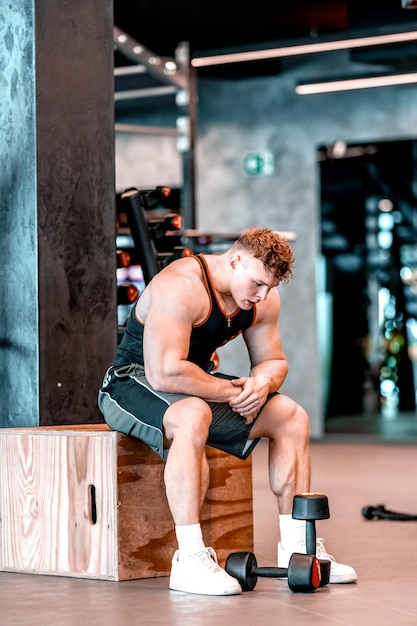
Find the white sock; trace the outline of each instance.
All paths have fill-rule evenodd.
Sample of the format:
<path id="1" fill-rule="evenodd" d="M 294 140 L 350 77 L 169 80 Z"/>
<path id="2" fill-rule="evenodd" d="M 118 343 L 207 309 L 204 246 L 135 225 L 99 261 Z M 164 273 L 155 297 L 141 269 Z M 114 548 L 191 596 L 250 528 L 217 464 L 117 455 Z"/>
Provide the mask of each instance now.
<path id="1" fill-rule="evenodd" d="M 285 515 L 279 515 L 280 535 L 280 540 L 282 547 L 286 550 L 293 550 L 297 545 L 301 543 L 305 544 L 306 538 L 306 524 L 305 520 L 297 520 L 292 518 L 292 515 L 289 514 Z"/>
<path id="2" fill-rule="evenodd" d="M 175 530 L 178 544 L 178 548 L 180 555 L 189 555 L 194 554 L 205 548 L 205 546 L 202 535 L 201 525 L 199 524 L 176 526 Z"/>

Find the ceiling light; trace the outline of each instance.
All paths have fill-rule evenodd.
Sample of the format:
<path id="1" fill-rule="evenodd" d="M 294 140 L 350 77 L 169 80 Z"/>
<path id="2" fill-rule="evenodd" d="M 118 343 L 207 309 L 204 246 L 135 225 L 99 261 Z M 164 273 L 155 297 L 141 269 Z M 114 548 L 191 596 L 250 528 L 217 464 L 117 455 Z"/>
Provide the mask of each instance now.
<path id="1" fill-rule="evenodd" d="M 235 53 L 231 53 L 202 57 L 192 58 L 191 63 L 193 67 L 205 67 L 209 66 L 244 62 L 247 61 L 256 61 L 324 52 L 366 47 L 373 46 L 407 42 L 412 41 L 417 41 L 417 30 L 412 31 L 352 37 L 350 38 L 292 45 L 286 45 L 276 48 Z"/>
<path id="2" fill-rule="evenodd" d="M 337 159 L 345 157 L 346 153 L 347 146 L 345 142 L 343 140 L 339 140 L 334 143 L 332 150 L 332 153 L 333 157 Z"/>
<path id="3" fill-rule="evenodd" d="M 392 201 L 388 198 L 382 198 L 378 203 L 378 207 L 381 212 L 390 213 L 393 209 L 393 205 Z"/>
<path id="4" fill-rule="evenodd" d="M 314 83 L 301 83 L 295 87 L 295 92 L 300 95 L 307 95 L 359 89 L 368 88 L 409 84 L 417 83 L 417 72 L 411 73 L 386 75 L 367 77 L 360 77 L 348 79 L 323 81 Z"/>

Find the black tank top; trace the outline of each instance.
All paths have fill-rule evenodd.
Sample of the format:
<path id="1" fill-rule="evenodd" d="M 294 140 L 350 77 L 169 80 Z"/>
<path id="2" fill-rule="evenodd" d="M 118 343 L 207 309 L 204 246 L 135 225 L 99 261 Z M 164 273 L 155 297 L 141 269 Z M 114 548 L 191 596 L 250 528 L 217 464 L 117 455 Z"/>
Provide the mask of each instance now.
<path id="1" fill-rule="evenodd" d="M 206 319 L 200 324 L 192 328 L 190 339 L 190 345 L 187 359 L 208 372 L 213 368 L 211 358 L 215 350 L 237 336 L 248 328 L 254 323 L 256 312 L 255 307 L 247 311 L 238 308 L 232 315 L 228 316 L 221 310 L 211 283 L 207 265 L 202 254 L 194 257 L 200 265 L 202 272 L 204 284 L 210 299 L 210 309 Z M 125 332 L 112 363 L 113 367 L 133 363 L 138 363 L 143 366 L 143 334 L 144 326 L 137 319 L 135 315 L 135 307 L 133 307 L 127 323 Z"/>

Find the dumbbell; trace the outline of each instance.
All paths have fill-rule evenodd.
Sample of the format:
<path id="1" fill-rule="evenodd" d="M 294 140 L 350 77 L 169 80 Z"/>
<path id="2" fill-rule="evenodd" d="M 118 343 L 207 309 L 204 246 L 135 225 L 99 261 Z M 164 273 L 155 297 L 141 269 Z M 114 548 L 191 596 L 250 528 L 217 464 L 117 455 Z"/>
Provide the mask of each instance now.
<path id="1" fill-rule="evenodd" d="M 330 517 L 328 499 L 326 495 L 318 493 L 301 493 L 294 496 L 293 503 L 292 518 L 300 520 L 305 520 L 306 524 L 306 553 L 312 555 L 316 555 L 316 531 L 315 520 L 327 519 Z M 330 575 L 331 562 L 320 558 L 321 580 L 321 586 L 325 586 L 329 583 Z"/>
<path id="2" fill-rule="evenodd" d="M 405 521 L 417 521 L 417 515 L 399 512 L 394 511 L 386 509 L 385 505 L 380 504 L 375 506 L 366 506 L 362 508 L 362 514 L 364 518 L 369 520 L 378 519 L 382 520 Z"/>
<path id="3" fill-rule="evenodd" d="M 272 567 L 258 567 L 255 555 L 251 552 L 237 552 L 229 555 L 226 561 L 225 568 L 226 572 L 238 580 L 243 591 L 251 591 L 255 588 L 258 577 L 279 578 L 287 578 L 289 588 L 294 592 L 313 592 L 320 586 L 321 578 L 320 564 L 318 559 L 313 555 L 309 555 L 293 553 L 288 564 L 288 568 Z"/>

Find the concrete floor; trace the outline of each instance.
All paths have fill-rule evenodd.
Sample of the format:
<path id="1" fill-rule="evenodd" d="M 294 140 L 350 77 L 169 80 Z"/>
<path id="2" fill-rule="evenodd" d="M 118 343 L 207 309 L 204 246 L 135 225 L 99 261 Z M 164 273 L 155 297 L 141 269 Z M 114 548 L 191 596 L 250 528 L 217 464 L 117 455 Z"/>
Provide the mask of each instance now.
<path id="1" fill-rule="evenodd" d="M 329 495 L 331 519 L 317 523 L 317 533 L 325 539 L 327 549 L 339 560 L 354 566 L 358 574 L 358 583 L 353 585 L 331 585 L 311 594 L 293 594 L 283 580 L 259 579 L 254 591 L 231 597 L 205 597 L 168 591 L 168 578 L 140 580 L 119 583 L 48 576 L 0 573 L 0 626 L 42 626 L 53 624 L 60 626 L 131 626 L 135 625 L 206 626 L 215 624 L 290 625 L 328 626 L 338 624 L 353 626 L 414 626 L 417 622 L 417 562 L 415 555 L 417 544 L 416 522 L 368 521 L 361 516 L 363 505 L 385 504 L 388 509 L 417 514 L 417 489 L 414 481 L 417 471 L 417 452 L 415 444 L 359 441 L 345 443 L 342 436 L 337 440 L 312 442 L 313 477 L 312 489 Z M 278 530 L 276 504 L 268 489 L 267 474 L 267 444 L 262 440 L 253 455 L 255 526 L 255 551 L 259 565 L 275 565 Z"/>

